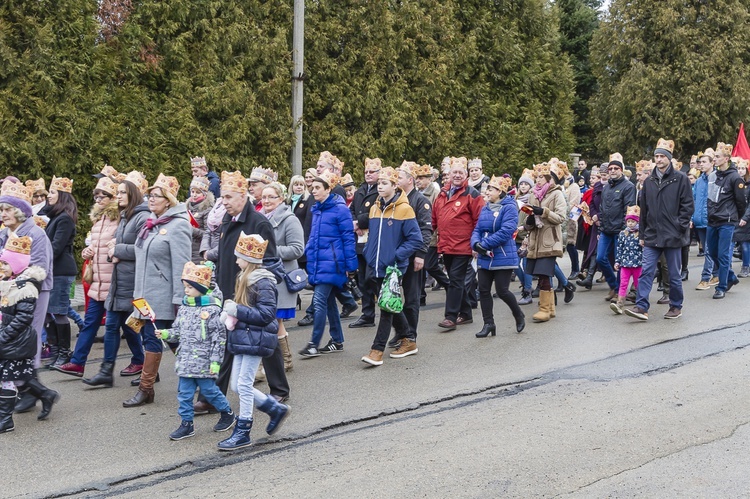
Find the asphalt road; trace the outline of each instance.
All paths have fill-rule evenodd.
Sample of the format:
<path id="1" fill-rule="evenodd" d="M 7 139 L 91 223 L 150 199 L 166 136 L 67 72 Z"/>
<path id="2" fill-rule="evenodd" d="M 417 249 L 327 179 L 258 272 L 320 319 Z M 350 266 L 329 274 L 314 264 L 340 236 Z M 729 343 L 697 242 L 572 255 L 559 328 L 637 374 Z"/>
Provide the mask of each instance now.
<path id="1" fill-rule="evenodd" d="M 43 372 L 43 381 L 64 395 L 47 422 L 36 422 L 35 412 L 16 416 L 16 432 L 0 436 L 0 468 L 5 473 L 0 497 L 137 496 L 155 493 L 168 497 L 281 496 L 313 497 L 458 496 L 462 497 L 743 496 L 750 494 L 747 475 L 748 413 L 749 280 L 744 281 L 720 301 L 711 299 L 712 291 L 694 291 L 700 263 L 693 257 L 683 317 L 672 322 L 660 318 L 667 306 L 653 305 L 649 322 L 614 316 L 603 299 L 606 284 L 578 294 L 570 305 L 558 304 L 556 319 L 541 325 L 529 321 L 536 305 L 524 307 L 529 319 L 525 333 L 518 335 L 504 303 L 496 301 L 497 338 L 477 339 L 473 335 L 482 327 L 478 310 L 475 323 L 445 334 L 435 326 L 442 318 L 442 292 L 428 292 L 428 306 L 422 309 L 417 355 L 404 359 L 385 359 L 385 365 L 372 369 L 358 359 L 369 351 L 375 328 L 346 330 L 345 352 L 309 359 L 294 358 L 295 368 L 289 375 L 293 413 L 275 437 L 265 437 L 266 416 L 257 412 L 253 447 L 233 454 L 218 453 L 214 445 L 226 435 L 211 432 L 216 416 L 197 416 L 195 438 L 173 443 L 166 437 L 179 424 L 172 354 L 164 355 L 155 404 L 124 410 L 120 403 L 132 394 L 127 378 L 117 378 L 113 389 L 88 389 L 77 379 L 55 372 Z M 309 338 L 310 328 L 292 327 L 289 333 L 294 350 L 300 350 Z M 96 344 L 87 367 L 87 376 L 95 373 L 103 351 Z M 128 364 L 124 354 L 116 369 Z M 231 393 L 230 401 L 237 408 L 237 396 Z"/>

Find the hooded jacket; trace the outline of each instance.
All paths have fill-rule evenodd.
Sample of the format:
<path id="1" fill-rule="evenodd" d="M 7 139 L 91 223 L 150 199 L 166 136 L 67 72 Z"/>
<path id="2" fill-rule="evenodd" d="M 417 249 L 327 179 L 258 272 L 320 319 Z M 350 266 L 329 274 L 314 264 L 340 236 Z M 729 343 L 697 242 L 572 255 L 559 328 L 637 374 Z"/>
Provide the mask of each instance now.
<path id="1" fill-rule="evenodd" d="M 438 234 L 437 248 L 439 253 L 453 255 L 472 255 L 472 250 L 470 244 L 471 234 L 478 220 L 480 211 L 484 205 L 484 201 L 479 191 L 471 187 L 465 182 L 456 190 L 452 196 L 448 199 L 451 184 L 446 185 L 440 192 L 433 206 L 432 213 L 432 227 Z"/>
<path id="2" fill-rule="evenodd" d="M 18 226 L 15 232 L 16 237 L 27 236 L 31 237 L 32 241 L 30 257 L 30 266 L 37 266 L 42 268 L 46 275 L 41 286 L 41 291 L 51 291 L 53 284 L 53 251 L 50 241 L 45 232 L 45 230 L 36 225 L 33 218 L 29 218 Z M 5 228 L 0 231 L 0 248 L 4 248 L 9 236 L 9 229 Z"/>
<path id="3" fill-rule="evenodd" d="M 105 301 L 108 295 L 113 275 L 114 265 L 107 257 L 109 249 L 108 244 L 114 237 L 119 224 L 120 214 L 116 201 L 112 201 L 103 210 L 95 204 L 90 214 L 90 218 L 93 223 L 91 230 L 91 242 L 89 247 L 95 252 L 89 264 L 93 270 L 93 280 L 89 288 L 88 294 L 89 298 L 99 301 Z"/>
<path id="4" fill-rule="evenodd" d="M 709 226 L 714 227 L 730 224 L 736 224 L 744 214 L 747 205 L 746 196 L 746 186 L 734 165 L 730 165 L 725 171 L 716 170 L 708 176 L 707 205 L 707 217 Z"/>
<path id="5" fill-rule="evenodd" d="M 513 236 L 516 231 L 519 211 L 516 201 L 512 196 L 505 195 L 496 207 L 486 203 L 479 215 L 479 219 L 472 233 L 471 241 L 472 249 L 476 243 L 493 253 L 492 257 L 479 254 L 477 258 L 477 264 L 479 268 L 490 270 L 505 268 L 516 268 L 518 264 L 518 256 L 517 247 Z"/>
<path id="6" fill-rule="evenodd" d="M 33 318 L 39 294 L 39 287 L 46 277 L 46 272 L 39 266 L 30 266 L 14 279 L 0 282 L 0 294 L 2 301 L 0 308 L 2 315 L 2 325 L 0 329 L 0 360 L 17 360 L 32 359 L 36 356 L 37 344 L 37 336 L 32 326 Z"/>
<path id="7" fill-rule="evenodd" d="M 129 219 L 125 218 L 125 211 L 121 212 L 119 222 L 114 235 L 116 242 L 113 255 L 118 261 L 114 263 L 108 293 L 105 302 L 105 310 L 128 312 L 133 309 L 132 301 L 134 297 L 135 269 L 135 242 L 142 227 L 150 212 L 145 202 L 135 208 Z"/>
<path id="8" fill-rule="evenodd" d="M 248 307 L 237 303 L 237 317 L 238 321 L 233 330 L 228 333 L 227 350 L 234 355 L 250 355 L 264 357 L 269 357 L 273 354 L 278 344 L 278 323 L 276 319 L 277 303 L 276 285 L 278 280 L 266 269 L 257 269 L 248 276 Z"/>
<path id="9" fill-rule="evenodd" d="M 647 246 L 659 248 L 682 248 L 690 243 L 689 225 L 694 209 L 694 204 L 690 182 L 686 175 L 669 165 L 660 180 L 656 167 L 645 180 L 639 196 L 640 218 L 640 236 Z"/>
<path id="10" fill-rule="evenodd" d="M 397 189 L 394 198 L 387 202 L 381 198 L 376 201 L 369 214 L 369 236 L 363 253 L 368 266 L 372 271 L 375 278 L 384 278 L 388 266 L 396 265 L 402 273 L 406 272 L 411 256 L 422 247 L 423 239 L 414 211 L 408 202 L 408 198 L 401 189 Z"/>
<path id="11" fill-rule="evenodd" d="M 347 281 L 347 273 L 357 270 L 358 265 L 355 246 L 355 236 L 351 213 L 347 207 L 343 198 L 337 194 L 331 193 L 327 199 L 322 202 L 317 202 L 312 206 L 311 229 L 305 252 L 307 259 L 307 271 L 310 284 L 331 284 L 341 288 Z"/>
<path id="12" fill-rule="evenodd" d="M 610 179 L 603 187 L 601 195 L 601 203 L 599 207 L 599 211 L 600 231 L 609 235 L 616 235 L 625 228 L 625 218 L 627 207 L 635 205 L 635 186 L 623 175 L 617 179 Z"/>

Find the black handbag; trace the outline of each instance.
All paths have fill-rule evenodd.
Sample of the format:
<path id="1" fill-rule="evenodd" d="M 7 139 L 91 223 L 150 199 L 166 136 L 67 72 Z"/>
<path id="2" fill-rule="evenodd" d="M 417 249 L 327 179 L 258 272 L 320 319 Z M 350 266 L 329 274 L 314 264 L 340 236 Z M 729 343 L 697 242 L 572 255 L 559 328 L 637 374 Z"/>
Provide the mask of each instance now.
<path id="1" fill-rule="evenodd" d="M 287 288 L 290 293 L 297 293 L 303 290 L 307 285 L 308 281 L 308 277 L 306 272 L 302 269 L 296 269 L 284 274 L 284 280 Z"/>

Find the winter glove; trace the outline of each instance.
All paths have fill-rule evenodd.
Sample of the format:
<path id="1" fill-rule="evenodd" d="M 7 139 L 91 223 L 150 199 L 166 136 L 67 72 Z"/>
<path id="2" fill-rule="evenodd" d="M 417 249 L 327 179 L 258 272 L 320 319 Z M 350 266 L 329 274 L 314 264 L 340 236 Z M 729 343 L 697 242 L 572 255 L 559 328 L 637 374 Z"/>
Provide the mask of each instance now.
<path id="1" fill-rule="evenodd" d="M 228 316 L 236 318 L 237 316 L 237 303 L 232 300 L 227 300 L 224 302 L 223 309 L 224 311 Z"/>
<path id="2" fill-rule="evenodd" d="M 536 215 L 541 216 L 544 212 L 543 208 L 539 206 L 532 206 L 532 210 L 535 216 Z"/>
<path id="3" fill-rule="evenodd" d="M 210 373 L 216 375 L 218 375 L 220 370 L 220 364 L 217 362 L 211 362 L 210 365 Z"/>
<path id="4" fill-rule="evenodd" d="M 489 253 L 487 249 L 482 246 L 479 242 L 478 242 L 474 244 L 473 249 L 479 254 L 485 256 L 489 256 L 488 253 Z"/>
<path id="5" fill-rule="evenodd" d="M 165 329 L 161 329 L 163 330 L 157 330 L 157 333 L 159 337 L 163 340 L 167 340 L 169 336 L 169 331 Z"/>

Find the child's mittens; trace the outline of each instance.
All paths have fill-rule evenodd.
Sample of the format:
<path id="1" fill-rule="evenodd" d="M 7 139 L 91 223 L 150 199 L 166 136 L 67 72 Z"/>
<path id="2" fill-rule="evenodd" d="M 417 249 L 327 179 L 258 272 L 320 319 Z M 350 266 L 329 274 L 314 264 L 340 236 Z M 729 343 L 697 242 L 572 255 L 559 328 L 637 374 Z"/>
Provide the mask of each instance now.
<path id="1" fill-rule="evenodd" d="M 238 321 L 237 317 L 230 316 L 223 313 L 222 315 L 225 316 L 224 323 L 228 331 L 233 331 Z"/>
<path id="2" fill-rule="evenodd" d="M 223 311 L 229 316 L 236 318 L 237 316 L 237 303 L 232 300 L 226 300 L 223 305 Z"/>
<path id="3" fill-rule="evenodd" d="M 167 329 L 163 329 L 161 330 L 157 330 L 157 333 L 162 340 L 167 340 L 169 336 L 169 332 Z"/>
<path id="4" fill-rule="evenodd" d="M 220 364 L 217 362 L 211 362 L 210 365 L 210 373 L 214 375 L 218 375 L 220 370 Z"/>

